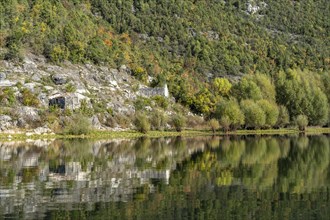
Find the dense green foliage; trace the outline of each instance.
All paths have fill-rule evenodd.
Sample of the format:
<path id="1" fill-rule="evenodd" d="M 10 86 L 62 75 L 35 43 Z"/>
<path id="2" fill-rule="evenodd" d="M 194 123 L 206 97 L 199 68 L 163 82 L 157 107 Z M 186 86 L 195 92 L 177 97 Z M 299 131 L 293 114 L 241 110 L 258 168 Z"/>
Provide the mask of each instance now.
<path id="1" fill-rule="evenodd" d="M 265 114 L 265 121 L 253 122 L 250 115 L 246 116 L 246 124 L 240 115 L 237 123 L 227 112 L 222 121 L 229 123 L 232 129 L 245 124 L 246 127 L 263 127 L 284 126 L 288 125 L 287 114 L 292 122 L 300 114 L 307 115 L 310 125 L 329 125 L 330 75 L 329 69 L 330 63 L 330 2 L 326 0 L 305 1 L 273 0 L 265 0 L 263 5 L 260 1 L 200 1 L 186 0 L 156 1 L 128 0 L 124 1 L 86 0 L 65 1 L 43 0 L 30 1 L 26 0 L 2 0 L 0 4 L 0 58 L 19 60 L 26 51 L 46 56 L 50 62 L 59 63 L 66 60 L 76 63 L 87 62 L 117 67 L 122 64 L 129 65 L 134 76 L 143 82 L 147 82 L 148 74 L 155 77 L 154 85 L 168 83 L 170 92 L 178 102 L 189 107 L 194 112 L 208 117 L 225 110 L 219 110 L 219 105 L 229 99 L 235 98 L 247 113 L 247 106 L 241 104 L 245 100 L 252 100 L 262 107 L 258 116 Z M 135 104 L 140 111 L 146 106 L 140 101 Z M 253 12 L 249 6 L 259 6 L 259 10 Z M 287 110 L 282 107 L 278 110 L 277 105 L 284 106 Z"/>

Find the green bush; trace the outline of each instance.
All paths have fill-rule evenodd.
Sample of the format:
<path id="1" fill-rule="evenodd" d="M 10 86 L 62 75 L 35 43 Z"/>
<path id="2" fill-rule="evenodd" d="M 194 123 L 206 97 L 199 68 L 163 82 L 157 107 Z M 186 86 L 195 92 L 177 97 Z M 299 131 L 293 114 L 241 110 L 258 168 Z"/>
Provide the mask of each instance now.
<path id="1" fill-rule="evenodd" d="M 279 112 L 278 108 L 276 104 L 263 99 L 264 100 L 261 100 L 257 101 L 257 103 L 264 112 L 266 117 L 265 127 L 268 128 L 270 128 L 274 126 L 278 120 Z"/>
<path id="2" fill-rule="evenodd" d="M 167 118 L 164 113 L 160 110 L 156 109 L 151 114 L 151 126 L 152 130 L 157 130 L 162 131 L 164 130 L 167 123 Z"/>
<path id="3" fill-rule="evenodd" d="M 65 88 L 66 92 L 70 93 L 75 92 L 77 88 L 76 87 L 76 86 L 71 83 L 70 83 L 66 85 Z"/>
<path id="4" fill-rule="evenodd" d="M 165 110 L 167 109 L 169 104 L 168 99 L 162 96 L 156 95 L 158 96 L 154 96 L 153 99 L 155 102 L 157 107 L 163 108 Z"/>
<path id="5" fill-rule="evenodd" d="M 136 100 L 134 102 L 134 106 L 136 111 L 140 111 L 144 110 L 146 106 L 151 106 L 151 100 L 149 98 L 141 97 L 143 96 L 138 96 Z"/>
<path id="6" fill-rule="evenodd" d="M 209 122 L 209 125 L 213 133 L 214 133 L 220 128 L 220 124 L 219 124 L 218 120 L 217 120 L 213 118 L 213 120 L 212 118 Z"/>
<path id="7" fill-rule="evenodd" d="M 186 121 L 185 117 L 180 114 L 175 115 L 172 119 L 172 123 L 174 127 L 177 132 L 181 132 L 185 126 L 186 125 Z"/>
<path id="8" fill-rule="evenodd" d="M 88 105 L 88 103 L 86 99 L 84 99 L 81 101 L 81 105 L 79 109 L 79 113 L 85 116 L 89 117 L 93 116 L 94 112 L 94 109 Z"/>
<path id="9" fill-rule="evenodd" d="M 304 115 L 298 115 L 296 119 L 295 118 L 296 126 L 297 124 L 299 130 L 301 131 L 305 131 L 306 127 L 307 127 L 309 122 L 308 121 L 308 117 Z"/>
<path id="10" fill-rule="evenodd" d="M 9 105 L 13 105 L 16 101 L 15 93 L 13 89 L 9 87 L 5 88 L 0 90 L 0 104 L 4 105 L 8 104 Z"/>
<path id="11" fill-rule="evenodd" d="M 38 107 L 40 103 L 39 100 L 29 89 L 25 88 L 21 91 L 22 97 L 22 104 L 26 106 L 37 107 Z"/>
<path id="12" fill-rule="evenodd" d="M 150 126 L 151 128 L 149 121 L 147 117 L 144 113 L 138 112 L 135 117 L 134 124 L 137 130 L 138 131 L 142 133 L 146 133 L 145 134 L 149 132 L 150 130 Z"/>
<path id="13" fill-rule="evenodd" d="M 90 134 L 92 130 L 90 121 L 84 116 L 80 114 L 77 114 L 72 117 L 65 126 L 64 130 L 64 134 L 73 135 L 86 135 Z"/>
<path id="14" fill-rule="evenodd" d="M 230 128 L 230 126 L 232 123 L 230 119 L 227 115 L 225 115 L 221 117 L 220 121 L 220 125 L 224 132 L 228 132 Z"/>
<path id="15" fill-rule="evenodd" d="M 228 100 L 224 100 L 220 101 L 216 108 L 215 117 L 219 119 L 223 119 L 221 118 L 225 117 L 226 121 L 231 123 L 230 124 L 229 127 L 234 130 L 244 124 L 245 120 L 245 118 L 243 113 L 241 110 L 239 105 L 235 99 L 232 99 Z"/>
<path id="16" fill-rule="evenodd" d="M 243 100 L 241 103 L 242 111 L 244 112 L 245 118 L 245 125 L 247 128 L 251 128 L 256 129 L 260 128 L 264 126 L 266 122 L 266 115 L 262 108 L 252 100 Z"/>

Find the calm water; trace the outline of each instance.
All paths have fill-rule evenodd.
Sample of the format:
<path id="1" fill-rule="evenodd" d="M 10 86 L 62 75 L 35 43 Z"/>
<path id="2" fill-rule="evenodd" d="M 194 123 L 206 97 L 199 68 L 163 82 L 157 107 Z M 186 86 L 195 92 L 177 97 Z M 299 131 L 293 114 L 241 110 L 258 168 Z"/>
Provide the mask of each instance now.
<path id="1" fill-rule="evenodd" d="M 12 142 L 0 143 L 0 219 L 164 219 L 330 219 L 330 136 L 294 136 L 276 137 L 230 137 L 171 138 L 104 141 L 60 141 Z"/>

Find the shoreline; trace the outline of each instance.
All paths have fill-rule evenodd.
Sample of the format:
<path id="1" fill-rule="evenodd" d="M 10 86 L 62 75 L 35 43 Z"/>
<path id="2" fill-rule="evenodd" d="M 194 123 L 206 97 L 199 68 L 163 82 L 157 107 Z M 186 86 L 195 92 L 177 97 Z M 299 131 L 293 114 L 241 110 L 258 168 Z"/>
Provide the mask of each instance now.
<path id="1" fill-rule="evenodd" d="M 181 132 L 171 131 L 151 131 L 145 134 L 133 130 L 125 131 L 103 131 L 99 130 L 93 131 L 87 135 L 76 135 L 54 134 L 38 134 L 28 135 L 23 131 L 19 133 L 0 133 L 0 141 L 25 140 L 35 140 L 42 139 L 46 140 L 53 139 L 106 139 L 129 138 L 134 138 L 147 137 L 151 138 L 170 137 L 174 137 L 181 136 L 185 137 L 198 136 L 224 136 L 228 135 L 232 136 L 255 135 L 281 135 L 298 134 L 303 133 L 308 135 L 319 134 L 330 134 L 330 128 L 312 127 L 308 127 L 305 132 L 302 132 L 297 129 L 288 128 L 282 129 L 276 129 L 254 130 L 240 130 L 227 132 L 227 133 L 220 131 L 214 133 L 209 130 L 185 130 Z"/>

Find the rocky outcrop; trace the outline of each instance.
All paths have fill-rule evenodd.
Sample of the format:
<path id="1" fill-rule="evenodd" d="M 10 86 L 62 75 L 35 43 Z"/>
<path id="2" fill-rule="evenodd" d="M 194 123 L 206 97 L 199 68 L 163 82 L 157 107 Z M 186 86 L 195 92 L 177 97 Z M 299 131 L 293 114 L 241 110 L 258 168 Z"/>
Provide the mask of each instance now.
<path id="1" fill-rule="evenodd" d="M 6 115 L 0 115 L 0 131 L 5 131 L 11 129 L 15 126 L 16 126 L 16 124 L 12 119 L 10 116 Z"/>
<path id="2" fill-rule="evenodd" d="M 107 117 L 113 117 L 113 115 L 121 115 L 124 117 L 132 116 L 135 112 L 134 102 L 138 96 L 145 96 L 149 97 L 156 95 L 169 96 L 167 88 L 148 88 L 132 77 L 132 71 L 128 66 L 123 65 L 118 68 L 113 68 L 105 66 L 99 66 L 88 64 L 73 64 L 66 62 L 59 66 L 47 63 L 43 57 L 28 54 L 25 58 L 22 63 L 16 63 L 4 60 L 0 61 L 0 90 L 6 88 L 10 88 L 18 101 L 10 107 L 7 97 L 0 101 L 11 109 L 9 117 L 16 120 L 9 120 L 9 118 L 2 118 L 2 129 L 7 129 L 10 127 L 17 126 L 21 128 L 27 129 L 45 124 L 44 119 L 39 116 L 51 106 L 55 106 L 73 111 L 82 108 L 82 102 L 86 112 L 89 107 L 92 111 L 96 113 L 89 117 L 93 127 L 100 129 L 106 128 Z M 32 94 L 26 93 L 25 96 L 34 96 L 38 99 L 38 104 L 27 106 L 23 106 L 23 90 L 28 90 Z M 95 112 L 95 106 L 101 106 L 103 113 L 98 116 L 100 108 Z M 31 127 L 31 122 L 37 122 L 42 122 Z M 24 97 L 29 101 L 32 97 Z M 118 122 L 115 127 L 120 126 Z M 130 123 L 122 122 L 126 125 Z M 138 90 L 139 87 L 144 89 Z"/>

